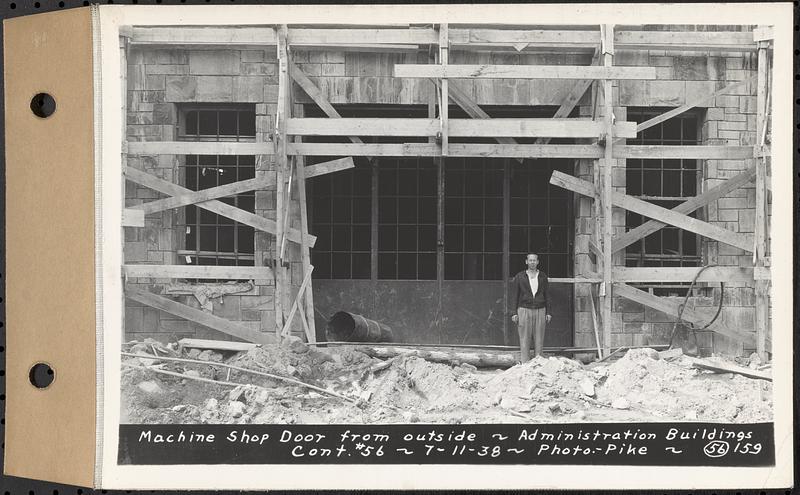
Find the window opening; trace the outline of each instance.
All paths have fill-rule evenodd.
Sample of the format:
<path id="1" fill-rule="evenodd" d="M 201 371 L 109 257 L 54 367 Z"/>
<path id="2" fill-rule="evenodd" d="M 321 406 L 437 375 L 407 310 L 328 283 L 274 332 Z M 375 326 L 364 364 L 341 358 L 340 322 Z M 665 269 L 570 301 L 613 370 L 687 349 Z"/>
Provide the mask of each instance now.
<path id="1" fill-rule="evenodd" d="M 178 251 L 185 264 L 235 266 L 254 266 L 254 228 L 196 206 L 187 205 L 179 226 L 184 233 L 184 248 Z M 210 106 L 188 105 L 180 108 L 178 139 L 192 141 L 218 141 L 255 142 L 255 105 L 216 105 Z M 242 155 L 185 155 L 180 175 L 186 188 L 195 191 L 255 178 L 255 157 Z M 250 191 L 233 196 L 218 199 L 222 202 L 240 208 L 251 213 L 255 213 L 255 191 Z"/>
<path id="2" fill-rule="evenodd" d="M 696 195 L 699 173 L 698 160 L 652 159 L 645 160 L 627 159 L 626 164 L 626 188 L 628 194 L 665 208 L 671 209 Z M 695 267 L 701 264 L 699 235 L 675 227 L 667 226 L 626 247 L 626 267 Z M 634 139 L 629 139 L 629 144 L 646 145 L 695 145 L 699 144 L 698 131 L 698 114 L 687 112 L 645 130 Z M 648 288 L 658 295 L 683 295 L 688 284 L 674 283 L 635 284 L 641 288 Z M 635 108 L 628 107 L 628 120 L 640 123 L 661 114 L 669 109 Z M 626 214 L 626 228 L 630 230 L 650 220 L 628 210 Z"/>

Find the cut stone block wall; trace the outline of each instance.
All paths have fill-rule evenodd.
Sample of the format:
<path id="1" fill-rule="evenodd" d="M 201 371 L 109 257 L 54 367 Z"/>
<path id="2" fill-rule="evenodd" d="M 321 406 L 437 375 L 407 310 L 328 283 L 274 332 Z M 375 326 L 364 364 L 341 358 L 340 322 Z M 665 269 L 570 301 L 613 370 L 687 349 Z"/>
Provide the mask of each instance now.
<path id="1" fill-rule="evenodd" d="M 271 141 L 279 91 L 275 48 L 262 50 L 194 50 L 132 49 L 128 57 L 127 139 L 133 141 L 175 140 L 178 105 L 184 103 L 255 103 L 258 140 Z M 656 66 L 657 80 L 614 82 L 613 101 L 616 119 L 625 120 L 627 106 L 675 107 L 757 73 L 754 53 L 667 52 L 654 50 L 646 53 L 618 51 L 615 56 L 615 66 Z M 428 63 L 428 53 L 367 53 L 294 50 L 293 59 L 333 104 L 428 104 L 432 83 L 424 79 L 396 79 L 391 76 L 395 63 Z M 755 143 L 755 78 L 741 88 L 701 105 L 702 112 L 701 144 L 751 145 Z M 481 105 L 559 105 L 572 85 L 563 81 L 482 79 L 473 81 L 457 80 L 452 82 Z M 172 210 L 146 216 L 146 228 L 125 228 L 125 263 L 176 264 L 183 234 L 176 228 L 178 211 Z M 674 319 L 621 299 L 614 300 L 612 346 L 667 343 Z M 126 312 L 126 338 L 185 336 L 225 339 L 225 335 L 203 329 L 172 316 L 128 301 Z M 244 294 L 224 296 L 222 304 L 214 304 L 214 313 L 266 332 L 274 332 L 274 286 L 268 283 Z M 755 191 L 752 183 L 698 211 L 698 217 L 737 232 L 753 232 Z M 589 65 L 591 55 L 565 54 L 473 53 L 453 50 L 450 63 L 545 64 Z M 722 321 L 748 331 L 754 331 L 754 283 L 726 283 Z M 575 275 L 594 270 L 587 244 L 597 226 L 589 198 L 575 197 Z M 575 285 L 575 346 L 593 346 L 595 341 L 589 309 L 588 284 Z M 173 182 L 180 182 L 178 156 L 130 156 L 127 164 Z M 711 241 L 702 241 L 703 263 L 727 266 L 752 266 L 751 254 Z M 701 160 L 703 191 L 746 169 L 750 164 L 743 160 Z M 699 337 L 702 351 L 734 354 L 745 352 L 740 345 L 706 332 Z M 255 237 L 256 266 L 268 266 L 274 257 L 274 236 L 257 231 Z M 256 214 L 275 220 L 275 189 L 256 192 Z M 126 206 L 163 197 L 150 190 L 125 182 Z M 303 278 L 298 247 L 289 242 L 287 259 L 291 260 L 292 297 Z M 615 191 L 625 192 L 625 160 L 617 160 L 613 171 Z M 157 292 L 171 281 L 164 279 L 132 279 L 127 282 Z M 574 173 L 585 180 L 593 180 L 593 163 L 589 160 L 577 160 Z M 692 298 L 692 304 L 715 307 L 720 291 L 709 287 L 707 297 Z M 302 115 L 302 105 L 312 102 L 298 86 L 294 86 L 295 115 Z M 274 171 L 274 158 L 267 156 L 257 158 L 257 174 Z M 615 235 L 625 231 L 625 212 L 615 208 L 613 219 Z M 591 88 L 580 101 L 580 115 L 588 118 L 592 112 Z M 298 204 L 292 201 L 291 225 L 299 229 Z M 615 255 L 614 264 L 624 265 L 624 251 Z M 197 304 L 193 296 L 180 296 L 183 303 Z"/>

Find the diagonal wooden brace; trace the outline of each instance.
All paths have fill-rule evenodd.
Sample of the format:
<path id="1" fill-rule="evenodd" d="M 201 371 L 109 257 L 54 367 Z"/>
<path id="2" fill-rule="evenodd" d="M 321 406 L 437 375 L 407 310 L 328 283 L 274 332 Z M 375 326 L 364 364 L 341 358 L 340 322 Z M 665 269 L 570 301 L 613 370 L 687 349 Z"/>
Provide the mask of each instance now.
<path id="1" fill-rule="evenodd" d="M 671 316 L 677 317 L 680 310 L 679 304 L 661 297 L 656 296 L 626 284 L 617 282 L 613 286 L 614 295 L 622 297 L 652 308 Z M 746 348 L 755 348 L 755 334 L 736 328 L 731 328 L 717 319 L 708 329 L 737 341 L 744 343 Z M 688 308 L 683 309 L 681 317 L 684 321 L 700 326 L 705 325 L 710 321 L 713 315 L 709 316 L 696 309 Z"/>
<path id="2" fill-rule="evenodd" d="M 150 214 L 187 205 L 204 203 L 204 202 L 220 198 L 260 189 L 275 185 L 275 178 L 273 173 L 269 175 L 241 181 L 179 195 L 154 201 L 131 207 L 132 209 L 141 210 L 146 214 Z"/>
<path id="3" fill-rule="evenodd" d="M 674 212 L 686 215 L 724 196 L 750 182 L 755 176 L 755 167 L 751 168 L 733 177 L 701 194 L 690 199 L 672 209 Z M 612 240 L 612 251 L 616 252 L 666 226 L 666 224 L 655 220 L 649 220 L 641 225 L 623 234 L 615 236 Z"/>
<path id="4" fill-rule="evenodd" d="M 745 234 L 740 234 L 685 215 L 621 193 L 613 192 L 611 196 L 611 201 L 613 205 L 654 219 L 658 221 L 733 246 L 748 252 L 753 251 L 753 237 Z M 556 170 L 550 178 L 550 183 L 568 190 L 591 197 L 595 197 L 595 188 L 593 184 Z"/>
<path id="5" fill-rule="evenodd" d="M 222 215 L 235 221 L 275 235 L 276 230 L 276 222 L 271 220 L 229 205 L 217 200 L 211 200 L 197 205 L 214 213 Z M 151 175 L 134 168 L 126 167 L 124 174 L 127 179 L 164 194 L 175 196 L 184 195 L 193 191 L 170 182 Z M 289 229 L 286 234 L 289 240 L 296 243 L 300 243 L 300 232 L 295 229 Z M 305 239 L 309 246 L 313 246 L 316 240 L 315 236 L 308 234 Z"/>

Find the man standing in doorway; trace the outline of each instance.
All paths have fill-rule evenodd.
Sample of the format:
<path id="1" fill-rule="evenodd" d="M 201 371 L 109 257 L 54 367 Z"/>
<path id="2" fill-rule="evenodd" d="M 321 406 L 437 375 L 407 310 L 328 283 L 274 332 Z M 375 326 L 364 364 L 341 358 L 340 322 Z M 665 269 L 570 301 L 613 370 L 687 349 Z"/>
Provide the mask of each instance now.
<path id="1" fill-rule="evenodd" d="M 516 274 L 512 280 L 511 295 L 511 301 L 515 312 L 512 316 L 512 320 L 517 326 L 519 335 L 521 360 L 523 363 L 530 360 L 531 339 L 533 338 L 535 356 L 542 356 L 545 329 L 545 325 L 551 321 L 550 304 L 548 293 L 548 279 L 545 273 L 538 269 L 539 260 L 537 254 L 530 253 L 526 257 L 527 269 Z"/>

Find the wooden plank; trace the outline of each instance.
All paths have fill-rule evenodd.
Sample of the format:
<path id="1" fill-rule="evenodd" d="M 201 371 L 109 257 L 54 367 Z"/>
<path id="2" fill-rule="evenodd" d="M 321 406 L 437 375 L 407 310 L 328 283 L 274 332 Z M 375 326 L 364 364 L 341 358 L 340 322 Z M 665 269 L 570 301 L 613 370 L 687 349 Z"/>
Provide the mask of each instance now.
<path id="1" fill-rule="evenodd" d="M 752 33 L 744 31 L 719 31 L 715 32 L 707 31 L 617 31 L 615 35 L 615 45 L 622 49 L 637 49 L 693 51 L 702 50 L 749 51 L 756 49 Z"/>
<path id="2" fill-rule="evenodd" d="M 330 45 L 345 44 L 349 45 L 372 44 L 399 44 L 408 45 L 431 44 L 438 44 L 438 33 L 430 28 L 413 28 L 403 27 L 401 28 L 385 28 L 379 29 L 369 28 L 365 29 L 353 28 L 293 28 L 288 30 L 288 43 L 292 45 Z"/>
<path id="3" fill-rule="evenodd" d="M 197 279 L 219 279 L 242 280 L 271 280 L 273 276 L 272 269 L 268 267 L 240 266 L 216 266 L 194 265 L 163 265 L 131 264 L 122 266 L 123 276 L 135 278 L 174 278 Z"/>
<path id="4" fill-rule="evenodd" d="M 250 191 L 264 189 L 275 184 L 275 178 L 274 174 L 269 174 L 264 176 L 223 185 L 215 187 L 149 202 L 132 207 L 132 208 L 145 214 L 149 214 L 193 204 L 198 204 L 211 200 L 234 195 Z"/>
<path id="5" fill-rule="evenodd" d="M 738 81 L 728 85 L 712 93 L 699 97 L 684 105 L 666 112 L 637 125 L 636 130 L 637 133 L 661 123 L 694 108 L 703 103 L 713 99 L 718 96 L 730 93 L 750 83 L 753 79 L 753 77 L 740 81 Z"/>
<path id="6" fill-rule="evenodd" d="M 583 66 L 511 65 L 471 65 L 463 64 L 453 65 L 411 64 L 395 64 L 393 77 L 420 78 L 506 79 L 579 79 L 628 80 L 652 80 L 656 79 L 655 67 Z"/>
<path id="7" fill-rule="evenodd" d="M 508 29 L 491 29 L 474 28 L 470 29 L 452 29 L 453 44 L 487 45 L 494 44 L 508 45 L 521 43 L 537 47 L 554 45 L 558 47 L 577 45 L 589 47 L 597 45 L 600 40 L 599 31 L 581 30 L 553 30 L 531 29 L 522 30 Z"/>
<path id="8" fill-rule="evenodd" d="M 449 104 L 449 83 L 447 79 L 442 79 L 440 85 L 441 95 L 439 113 L 442 156 L 448 156 L 449 132 L 449 118 L 448 114 Z M 443 23 L 439 25 L 439 62 L 443 67 L 447 67 L 449 63 L 449 44 L 448 23 Z"/>
<path id="9" fill-rule="evenodd" d="M 266 334 L 249 328 L 205 312 L 174 301 L 166 297 L 145 291 L 131 288 L 125 288 L 125 297 L 140 303 L 180 317 L 211 329 L 251 342 L 259 344 L 267 344 L 270 340 Z"/>
<path id="10" fill-rule="evenodd" d="M 673 317 L 677 317 L 679 313 L 679 303 L 656 296 L 622 283 L 614 283 L 614 294 L 655 309 Z M 747 347 L 753 347 L 755 343 L 755 334 L 736 328 L 730 328 L 718 319 L 708 329 L 742 343 Z M 704 326 L 710 321 L 713 314 L 709 316 L 695 309 L 687 307 L 683 309 L 682 319 L 695 325 Z"/>
<path id="11" fill-rule="evenodd" d="M 185 338 L 178 341 L 180 348 L 201 349 L 206 350 L 204 349 L 228 352 L 245 352 L 254 349 L 260 345 L 247 342 L 225 341 L 202 339 L 197 339 Z"/>
<path id="12" fill-rule="evenodd" d="M 532 137 L 538 136 L 572 138 L 599 138 L 603 133 L 604 123 L 586 119 L 554 119 L 493 119 L 489 120 L 453 119 L 448 120 L 449 134 L 453 137 Z M 441 121 L 437 119 L 413 118 L 342 118 L 338 119 L 320 118 L 292 118 L 287 120 L 287 134 L 305 136 L 437 136 L 441 131 Z M 616 122 L 614 129 L 615 137 L 636 137 L 636 124 L 632 122 Z"/>
<path id="13" fill-rule="evenodd" d="M 753 241 L 752 236 L 731 231 L 647 202 L 618 192 L 612 192 L 612 201 L 614 205 L 659 221 L 739 248 L 749 252 L 753 250 Z M 595 190 L 591 183 L 573 177 L 555 170 L 551 177 L 550 183 L 590 197 L 594 196 Z"/>
<path id="14" fill-rule="evenodd" d="M 591 159 L 600 157 L 603 153 L 603 149 L 597 145 L 574 145 L 478 144 L 460 144 L 450 143 L 450 156 L 505 158 L 560 158 Z M 290 155 L 319 156 L 420 156 L 437 157 L 442 155 L 438 145 L 427 143 L 375 144 L 371 143 L 363 144 L 333 143 L 289 143 L 287 151 Z"/>
<path id="15" fill-rule="evenodd" d="M 231 48 L 238 46 L 250 46 L 275 45 L 276 41 L 275 30 L 271 27 L 235 27 L 231 26 L 221 27 L 206 26 L 202 27 L 182 27 L 178 28 L 172 27 L 133 27 L 130 41 L 131 45 L 164 45 L 169 44 L 203 46 L 225 46 Z"/>
<path id="16" fill-rule="evenodd" d="M 767 254 L 767 239 L 768 235 L 767 216 L 767 162 L 769 158 L 762 156 L 755 159 L 756 177 L 754 235 L 754 265 L 760 268 L 764 267 L 764 258 Z M 764 141 L 768 124 L 769 56 L 765 42 L 759 42 L 758 55 L 757 94 L 756 98 L 757 114 L 756 122 L 757 126 L 756 135 L 760 137 L 757 145 L 765 145 Z M 769 281 L 761 278 L 756 283 L 755 291 L 756 301 L 755 317 L 756 323 L 756 351 L 764 363 L 768 361 L 767 336 L 769 332 Z"/>
<path id="17" fill-rule="evenodd" d="M 303 178 L 310 178 L 340 171 L 352 168 L 354 168 L 354 163 L 352 157 L 347 157 L 343 158 L 337 159 L 302 167 L 303 169 Z M 300 180 L 299 173 L 298 174 L 298 180 Z M 301 168 L 299 165 L 297 169 Z"/>
<path id="18" fill-rule="evenodd" d="M 276 228 L 275 221 L 268 219 L 226 204 L 216 200 L 211 200 L 198 205 L 207 210 L 227 217 L 241 223 L 269 233 L 274 234 Z M 169 195 L 176 196 L 194 192 L 190 190 L 146 173 L 131 167 L 126 167 L 124 173 L 126 178 L 156 191 Z M 300 233 L 295 229 L 291 229 L 288 234 L 290 241 L 300 243 Z M 309 234 L 306 239 L 309 245 L 313 246 L 317 238 Z"/>
<path id="19" fill-rule="evenodd" d="M 305 166 L 304 157 L 296 157 L 297 163 L 297 189 L 300 208 L 301 232 L 305 234 L 308 232 L 308 215 L 306 185 L 306 174 L 309 168 Z M 300 312 L 300 316 L 307 339 L 308 343 L 316 343 L 315 314 L 313 296 L 313 289 L 310 284 L 305 293 L 303 300 L 305 305 Z M 313 269 L 309 247 L 303 242 L 301 245 L 301 258 L 304 275 L 308 276 Z M 324 173 L 329 173 L 333 162 L 343 162 L 344 168 L 351 168 L 354 166 L 352 156 L 347 158 L 324 163 L 324 170 L 328 170 Z"/>
<path id="20" fill-rule="evenodd" d="M 567 118 L 572 112 L 593 82 L 590 78 L 585 80 L 578 80 L 574 82 L 572 87 L 555 113 L 552 118 Z M 548 144 L 551 138 L 545 137 L 543 138 L 538 138 L 535 144 Z M 599 59 L 599 50 L 596 50 L 590 65 L 596 65 Z"/>
<path id="21" fill-rule="evenodd" d="M 610 352 L 610 348 L 613 330 L 612 311 L 612 270 L 613 266 L 611 245 L 613 236 L 613 168 L 615 164 L 613 157 L 615 131 L 613 127 L 614 122 L 613 105 L 613 82 L 609 80 L 603 80 L 603 124 L 605 129 L 604 134 L 604 158 L 595 162 L 595 166 L 602 166 L 602 175 L 600 183 L 600 202 L 602 218 L 602 234 L 601 238 L 602 256 L 602 273 L 603 283 L 601 287 L 601 318 L 604 350 L 606 355 Z M 609 68 L 613 66 L 614 43 L 614 24 L 601 25 L 601 49 L 604 68 Z"/>
<path id="22" fill-rule="evenodd" d="M 215 141 L 211 142 L 191 141 L 160 141 L 140 142 L 128 141 L 126 151 L 130 154 L 154 155 L 274 155 L 274 145 L 270 142 L 227 142 Z"/>
<path id="23" fill-rule="evenodd" d="M 122 227 L 144 227 L 145 225 L 144 212 L 143 212 L 134 207 L 130 208 L 123 208 L 122 213 Z"/>
<path id="24" fill-rule="evenodd" d="M 719 373 L 735 373 L 750 378 L 772 381 L 772 376 L 770 372 L 760 371 L 737 365 L 732 363 L 724 362 L 718 359 L 700 359 L 687 356 L 686 358 L 691 362 L 694 368 L 702 369 L 712 371 Z"/>
<path id="25" fill-rule="evenodd" d="M 613 267 L 613 281 L 618 282 L 636 282 L 641 283 L 664 282 L 691 282 L 701 267 Z M 754 280 L 754 268 L 719 266 L 705 269 L 696 282 L 748 282 Z"/>
<path id="26" fill-rule="evenodd" d="M 302 298 L 305 291 L 310 281 L 313 270 L 313 266 L 309 264 L 309 268 L 305 274 L 303 282 L 302 282 L 291 308 L 281 333 L 282 336 L 288 336 L 290 332 L 291 323 L 299 306 L 299 302 Z M 312 338 L 308 334 L 307 338 Z"/>
<path id="27" fill-rule="evenodd" d="M 697 159 L 736 160 L 753 158 L 753 146 L 748 146 L 688 145 L 684 146 L 672 145 L 616 145 L 614 149 L 614 158 L 619 159 Z"/>
<path id="28" fill-rule="evenodd" d="M 597 349 L 599 359 L 603 359 L 604 355 L 603 350 L 603 345 L 600 338 L 599 334 L 600 328 L 598 321 L 596 310 L 596 306 L 594 300 L 594 295 L 590 287 L 589 294 L 589 303 L 593 328 Z"/>
<path id="29" fill-rule="evenodd" d="M 290 60 L 288 50 L 288 28 L 285 24 L 278 27 L 277 34 L 278 84 L 276 119 L 274 138 L 276 145 L 276 174 L 277 178 L 276 199 L 276 243 L 272 245 L 272 249 L 275 271 L 275 338 L 280 343 L 282 339 L 282 331 L 285 320 L 285 309 L 288 302 L 291 275 L 289 271 L 289 266 L 284 266 L 283 257 L 283 246 L 285 238 L 284 217 L 290 209 L 290 198 L 285 197 L 286 180 L 285 176 L 288 165 L 288 159 L 286 148 L 288 144 L 287 127 L 287 121 L 290 116 L 291 108 L 288 100 L 290 93 Z"/>
<path id="30" fill-rule="evenodd" d="M 673 208 L 676 213 L 684 214 L 688 214 L 724 196 L 750 182 L 755 176 L 755 168 L 751 168 L 735 176 L 699 195 Z M 612 244 L 612 248 L 616 252 L 641 239 L 667 225 L 652 219 L 623 234 L 614 237 Z"/>

